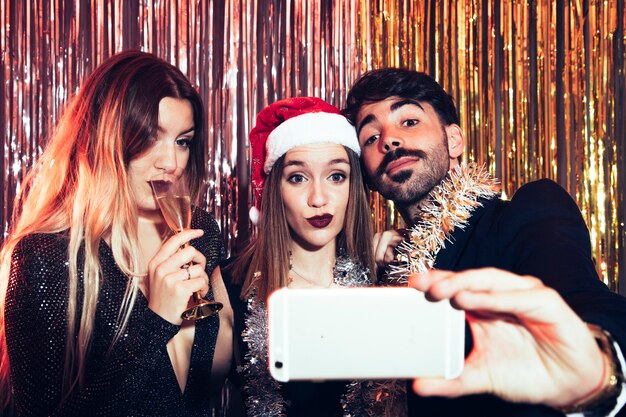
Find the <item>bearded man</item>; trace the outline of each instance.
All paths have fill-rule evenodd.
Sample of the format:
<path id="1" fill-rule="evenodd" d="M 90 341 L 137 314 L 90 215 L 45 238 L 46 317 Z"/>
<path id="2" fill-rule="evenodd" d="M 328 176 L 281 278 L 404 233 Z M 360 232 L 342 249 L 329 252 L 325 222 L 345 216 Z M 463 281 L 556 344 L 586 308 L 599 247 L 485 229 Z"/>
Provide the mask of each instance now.
<path id="1" fill-rule="evenodd" d="M 360 141 L 362 162 L 370 187 L 394 202 L 410 230 L 400 252 L 406 266 L 392 269 L 392 278 L 406 278 L 410 285 L 425 292 L 433 300 L 450 299 L 454 305 L 465 310 L 469 329 L 465 367 L 462 375 L 455 380 L 415 379 L 408 402 L 410 416 L 557 416 L 562 415 L 617 416 L 626 400 L 622 370 L 624 366 L 623 352 L 626 345 L 626 299 L 610 291 L 598 277 L 592 260 L 589 234 L 579 209 L 565 190 L 548 179 L 523 185 L 509 202 L 500 199 L 495 180 L 480 166 L 459 163 L 466 141 L 452 98 L 427 74 L 401 69 L 388 68 L 368 72 L 356 82 L 348 94 L 345 114 L 355 126 Z M 385 248 L 398 237 L 389 233 L 378 237 L 377 258 L 389 260 L 394 256 Z"/>

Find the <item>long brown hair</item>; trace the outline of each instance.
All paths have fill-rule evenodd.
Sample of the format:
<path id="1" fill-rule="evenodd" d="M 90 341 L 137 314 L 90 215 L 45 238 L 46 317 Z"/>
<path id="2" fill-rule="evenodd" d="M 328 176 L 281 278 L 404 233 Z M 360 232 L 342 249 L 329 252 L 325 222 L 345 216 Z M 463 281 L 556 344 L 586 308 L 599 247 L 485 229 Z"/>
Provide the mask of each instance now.
<path id="1" fill-rule="evenodd" d="M 67 231 L 69 237 L 68 256 L 68 321 L 63 392 L 66 396 L 75 386 L 83 383 L 85 361 L 94 328 L 96 307 L 100 289 L 101 269 L 97 252 L 103 238 L 110 237 L 112 252 L 117 265 L 130 277 L 119 315 L 119 330 L 111 344 L 124 332 L 138 290 L 137 281 L 139 263 L 136 209 L 129 183 L 127 171 L 128 163 L 152 146 L 157 131 L 159 102 L 165 97 L 189 100 L 193 109 L 195 139 L 191 142 L 190 157 L 187 170 L 190 191 L 194 200 L 201 191 L 206 171 L 206 145 L 202 102 L 194 88 L 178 69 L 153 55 L 137 51 L 126 51 L 108 59 L 89 76 L 64 113 L 46 149 L 25 179 L 24 191 L 16 199 L 12 228 L 1 252 L 0 289 L 0 395 L 8 401 L 10 394 L 10 372 L 4 320 L 4 307 L 13 250 L 24 237 L 36 233 L 54 233 Z M 80 298 L 78 290 L 79 270 L 83 271 L 84 294 Z M 84 245 L 84 263 L 78 265 L 78 251 Z"/>
<path id="2" fill-rule="evenodd" d="M 233 283 L 242 284 L 241 297 L 245 299 L 254 291 L 259 300 L 265 300 L 271 292 L 288 284 L 290 235 L 281 192 L 281 185 L 285 155 L 282 155 L 274 164 L 264 184 L 261 201 L 261 216 L 258 228 L 259 234 L 244 250 L 231 265 Z M 359 158 L 355 152 L 345 146 L 350 165 L 349 186 L 349 196 L 343 228 L 337 238 L 337 248 L 345 249 L 347 256 L 369 268 L 371 277 L 375 271 L 372 243 L 372 231 L 371 212 L 360 166 Z"/>

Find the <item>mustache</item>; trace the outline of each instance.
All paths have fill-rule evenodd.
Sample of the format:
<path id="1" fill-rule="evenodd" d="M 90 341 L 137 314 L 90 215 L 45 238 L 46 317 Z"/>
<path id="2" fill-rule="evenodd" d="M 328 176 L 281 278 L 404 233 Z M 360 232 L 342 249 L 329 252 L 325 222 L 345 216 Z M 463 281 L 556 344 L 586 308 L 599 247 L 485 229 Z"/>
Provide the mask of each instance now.
<path id="1" fill-rule="evenodd" d="M 396 148 L 396 149 L 386 154 L 376 172 L 376 176 L 382 176 L 385 172 L 387 168 L 388 164 L 402 157 L 409 156 L 413 156 L 422 159 L 426 159 L 427 155 L 424 151 L 420 150 L 409 149 L 401 148 Z"/>

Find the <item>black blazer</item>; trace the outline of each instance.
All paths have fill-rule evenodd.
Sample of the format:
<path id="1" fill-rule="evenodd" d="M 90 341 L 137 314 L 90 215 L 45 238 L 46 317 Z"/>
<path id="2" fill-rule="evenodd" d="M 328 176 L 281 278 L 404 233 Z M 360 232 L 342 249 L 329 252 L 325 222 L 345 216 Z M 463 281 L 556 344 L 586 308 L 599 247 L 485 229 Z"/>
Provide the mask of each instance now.
<path id="1" fill-rule="evenodd" d="M 440 249 L 435 265 L 437 269 L 458 271 L 484 267 L 496 267 L 523 275 L 530 275 L 540 278 L 546 285 L 556 289 L 576 313 L 585 321 L 597 324 L 611 333 L 620 346 L 622 352 L 626 353 L 626 299 L 610 291 L 598 277 L 592 260 L 589 233 L 578 207 L 566 191 L 550 180 L 541 180 L 521 186 L 510 202 L 497 199 L 483 201 L 483 206 L 475 210 L 466 228 L 455 230 L 445 248 Z M 412 393 L 409 384 L 409 416 L 453 416 L 500 417 L 561 416 L 564 415 L 548 407 L 526 404 L 513 404 L 490 395 L 475 395 L 452 399 L 432 397 L 423 399 Z M 468 328 L 467 352 L 471 351 L 471 335 Z"/>

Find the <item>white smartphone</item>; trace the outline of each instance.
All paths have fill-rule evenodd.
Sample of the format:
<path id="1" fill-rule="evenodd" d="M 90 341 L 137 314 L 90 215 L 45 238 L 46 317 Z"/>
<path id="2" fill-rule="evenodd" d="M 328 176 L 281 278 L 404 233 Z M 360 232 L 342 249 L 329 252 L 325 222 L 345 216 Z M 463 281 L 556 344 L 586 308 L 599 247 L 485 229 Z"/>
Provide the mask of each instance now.
<path id="1" fill-rule="evenodd" d="M 453 308 L 448 301 L 431 302 L 425 299 L 424 293 L 412 288 L 382 287 L 369 288 L 313 289 L 280 289 L 271 294 L 268 301 L 268 342 L 270 373 L 277 381 L 303 380 L 360 379 L 408 379 L 416 377 L 442 377 L 450 379 L 460 375 L 464 365 L 465 312 Z"/>

